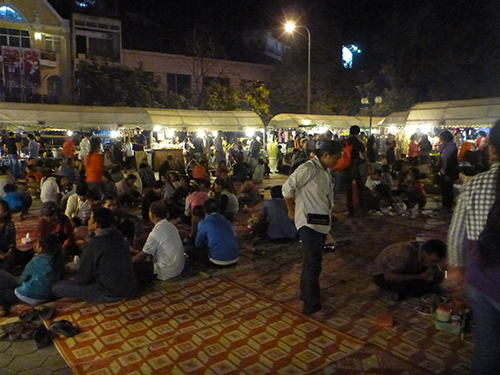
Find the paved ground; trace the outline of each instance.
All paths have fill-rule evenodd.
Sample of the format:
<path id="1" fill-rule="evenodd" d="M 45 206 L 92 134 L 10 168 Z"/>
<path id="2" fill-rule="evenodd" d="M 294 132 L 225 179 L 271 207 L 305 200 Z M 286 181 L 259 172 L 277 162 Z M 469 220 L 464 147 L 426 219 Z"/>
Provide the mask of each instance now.
<path id="1" fill-rule="evenodd" d="M 334 211 L 338 220 L 334 222 L 332 233 L 335 240 L 349 240 L 351 245 L 336 250 L 354 268 L 361 261 L 371 262 L 383 248 L 393 243 L 413 239 L 418 234 L 423 234 L 428 238 L 436 238 L 445 239 L 448 228 L 449 219 L 427 217 L 416 219 L 412 219 L 408 217 L 375 216 L 358 219 L 347 219 L 344 202 L 342 198 L 337 201 Z M 12 343 L 5 339 L 0 341 L 0 374 L 72 374 L 70 370 L 53 345 L 37 351 L 33 341 L 21 341 Z M 268 264 L 276 261 L 276 255 L 269 251 L 256 249 L 248 260 L 256 264 Z M 335 303 L 328 301 L 324 304 L 332 309 L 329 314 L 321 314 L 313 318 L 329 323 L 335 315 Z M 285 180 L 282 176 L 273 176 L 272 179 L 264 182 L 265 187 L 280 184 Z M 258 211 L 261 205 L 251 208 L 251 212 L 244 215 L 245 220 Z M 429 204 L 430 208 L 436 207 L 437 203 L 431 199 Z M 411 371 L 407 373 L 422 373 L 422 368 L 414 368 L 415 372 Z M 291 256 L 297 259 L 295 263 L 300 264 L 300 256 Z M 335 290 L 336 294 L 340 293 L 341 287 Z M 238 233 L 244 237 L 244 230 Z M 282 258 L 288 256 L 281 253 Z M 270 194 L 266 192 L 266 198 Z M 326 296 L 330 295 L 325 291 Z M 367 348 L 368 353 L 371 348 Z"/>

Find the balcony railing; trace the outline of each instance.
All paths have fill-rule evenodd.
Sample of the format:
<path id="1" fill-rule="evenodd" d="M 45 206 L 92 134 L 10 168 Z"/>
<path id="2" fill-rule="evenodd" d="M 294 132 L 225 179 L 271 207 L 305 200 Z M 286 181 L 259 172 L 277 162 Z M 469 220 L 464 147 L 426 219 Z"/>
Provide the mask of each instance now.
<path id="1" fill-rule="evenodd" d="M 41 54 L 40 58 L 42 66 L 57 67 L 59 63 L 58 58 L 58 53 L 53 51 L 47 50 L 40 50 L 40 54 Z"/>

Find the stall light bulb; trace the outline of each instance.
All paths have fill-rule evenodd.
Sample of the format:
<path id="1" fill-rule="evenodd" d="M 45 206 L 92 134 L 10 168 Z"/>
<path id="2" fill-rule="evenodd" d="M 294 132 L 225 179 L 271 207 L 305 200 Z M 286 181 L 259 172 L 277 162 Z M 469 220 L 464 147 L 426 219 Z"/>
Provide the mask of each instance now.
<path id="1" fill-rule="evenodd" d="M 118 138 L 120 136 L 120 132 L 118 131 L 111 131 L 110 135 L 112 139 L 113 138 Z"/>
<path id="2" fill-rule="evenodd" d="M 73 131 L 69 130 L 68 129 L 67 134 L 68 136 L 72 136 L 74 134 Z"/>

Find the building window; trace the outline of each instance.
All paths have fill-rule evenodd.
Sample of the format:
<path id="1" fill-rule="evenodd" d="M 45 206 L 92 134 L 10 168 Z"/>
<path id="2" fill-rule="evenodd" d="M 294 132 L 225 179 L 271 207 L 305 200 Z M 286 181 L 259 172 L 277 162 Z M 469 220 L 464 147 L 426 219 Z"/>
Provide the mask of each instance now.
<path id="1" fill-rule="evenodd" d="M 48 95 L 50 96 L 57 97 L 61 97 L 63 94 L 63 84 L 62 79 L 58 76 L 50 76 L 47 80 Z"/>
<path id="2" fill-rule="evenodd" d="M 60 37 L 50 36 L 46 36 L 45 39 L 45 48 L 46 50 L 58 53 L 62 52 L 61 51 L 61 39 Z"/>
<path id="3" fill-rule="evenodd" d="M 0 9 L 0 19 L 6 20 L 9 21 L 24 21 L 20 14 L 11 8 L 7 6 L 1 6 Z"/>
<path id="4" fill-rule="evenodd" d="M 191 75 L 175 74 L 167 74 L 167 91 L 171 93 L 183 95 L 188 95 L 191 91 Z"/>
<path id="5" fill-rule="evenodd" d="M 5 28 L 0 28 L 0 45 L 4 46 L 21 47 L 26 48 L 30 48 L 30 36 L 29 31 L 25 30 L 21 30 Z"/>

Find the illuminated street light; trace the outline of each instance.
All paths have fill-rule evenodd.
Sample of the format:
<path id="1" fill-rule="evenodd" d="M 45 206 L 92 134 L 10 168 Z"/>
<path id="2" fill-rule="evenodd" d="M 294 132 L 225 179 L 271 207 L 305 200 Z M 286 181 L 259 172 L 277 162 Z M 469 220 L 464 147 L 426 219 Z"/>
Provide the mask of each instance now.
<path id="1" fill-rule="evenodd" d="M 383 99 L 381 96 L 376 96 L 374 99 L 374 103 L 371 103 L 369 99 L 370 98 L 364 97 L 361 99 L 361 103 L 364 105 L 368 105 L 370 110 L 370 135 L 372 135 L 372 123 L 373 109 L 373 105 L 382 103 Z"/>
<path id="2" fill-rule="evenodd" d="M 290 21 L 285 24 L 285 31 L 289 33 L 293 33 L 297 28 L 303 28 L 307 31 L 308 37 L 308 71 L 307 94 L 307 114 L 310 114 L 311 96 L 311 67 L 310 63 L 311 57 L 311 37 L 309 29 L 305 26 L 302 25 L 296 26 L 296 24 Z"/>

